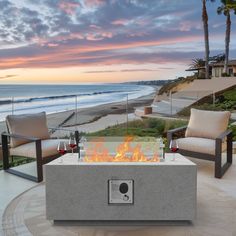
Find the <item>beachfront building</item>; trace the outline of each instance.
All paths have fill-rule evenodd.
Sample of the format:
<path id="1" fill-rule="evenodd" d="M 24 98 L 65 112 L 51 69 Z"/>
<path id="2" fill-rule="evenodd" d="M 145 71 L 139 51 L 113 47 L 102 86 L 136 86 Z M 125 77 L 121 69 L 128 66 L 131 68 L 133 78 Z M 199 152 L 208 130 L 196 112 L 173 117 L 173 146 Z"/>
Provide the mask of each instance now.
<path id="1" fill-rule="evenodd" d="M 223 77 L 224 77 L 223 69 L 224 67 L 224 62 L 216 62 L 218 63 L 213 63 L 210 65 L 212 69 L 211 72 L 212 70 L 212 78 Z M 236 60 L 230 60 L 228 64 L 228 68 L 227 75 L 231 77 L 236 77 Z"/>
<path id="2" fill-rule="evenodd" d="M 236 77 L 236 59 L 234 60 L 229 60 L 228 67 L 226 75 L 225 75 L 223 71 L 224 65 L 224 61 L 218 62 L 213 62 L 209 64 L 209 73 L 211 77 L 211 78 L 228 77 Z M 205 68 L 204 66 L 200 66 L 195 68 L 190 68 L 185 71 L 192 71 L 196 73 L 196 76 L 200 79 L 204 79 L 205 77 Z"/>

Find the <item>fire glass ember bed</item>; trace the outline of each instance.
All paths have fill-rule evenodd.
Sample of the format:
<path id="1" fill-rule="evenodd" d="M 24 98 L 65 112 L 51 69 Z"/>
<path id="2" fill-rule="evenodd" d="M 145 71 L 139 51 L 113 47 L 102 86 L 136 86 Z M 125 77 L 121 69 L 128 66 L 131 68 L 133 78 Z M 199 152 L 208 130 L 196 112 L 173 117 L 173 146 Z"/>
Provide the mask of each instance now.
<path id="1" fill-rule="evenodd" d="M 46 176 L 46 209 L 47 219 L 57 221 L 84 221 L 89 222 L 100 221 L 193 221 L 195 217 L 196 207 L 196 186 L 197 170 L 196 165 L 181 155 L 177 153 L 175 161 L 172 161 L 172 154 L 166 154 L 164 162 L 160 160 L 158 150 L 154 142 L 138 142 L 127 140 L 123 143 L 119 142 L 87 142 L 84 155 L 78 161 L 78 154 L 67 154 L 62 157 L 62 163 L 58 159 L 49 163 L 45 166 Z M 150 144 L 154 147 L 152 152 Z"/>

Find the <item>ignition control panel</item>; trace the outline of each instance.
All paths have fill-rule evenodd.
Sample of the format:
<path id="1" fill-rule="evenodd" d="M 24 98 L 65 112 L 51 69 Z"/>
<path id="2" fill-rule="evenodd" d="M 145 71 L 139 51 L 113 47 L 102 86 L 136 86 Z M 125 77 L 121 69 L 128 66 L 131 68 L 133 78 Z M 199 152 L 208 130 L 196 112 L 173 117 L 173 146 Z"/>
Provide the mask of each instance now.
<path id="1" fill-rule="evenodd" d="M 111 204 L 133 204 L 134 202 L 133 190 L 134 182 L 133 180 L 120 180 L 116 179 L 118 180 L 108 180 L 108 203 Z"/>

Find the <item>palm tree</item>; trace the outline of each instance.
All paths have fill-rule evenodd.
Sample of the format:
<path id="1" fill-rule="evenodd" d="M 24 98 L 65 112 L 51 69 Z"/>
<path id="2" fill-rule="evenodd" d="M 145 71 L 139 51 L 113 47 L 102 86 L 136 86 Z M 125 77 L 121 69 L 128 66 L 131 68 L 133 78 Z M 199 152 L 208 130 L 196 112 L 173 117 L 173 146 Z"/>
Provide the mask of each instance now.
<path id="1" fill-rule="evenodd" d="M 197 75 L 197 78 L 205 78 L 205 74 L 202 70 L 203 67 L 204 69 L 205 65 L 205 60 L 200 58 L 195 58 L 197 59 L 192 59 L 192 63 L 189 65 L 189 69 L 187 70 L 191 71 L 193 70 L 196 71 L 198 72 L 194 74 Z"/>
<path id="2" fill-rule="evenodd" d="M 205 78 L 208 79 L 209 79 L 209 56 L 210 52 L 209 47 L 209 40 L 208 23 L 208 15 L 206 5 L 206 1 L 208 0 L 202 0 L 202 17 L 204 32 L 205 49 L 205 67 L 206 73 Z M 209 0 L 212 2 L 214 2 L 214 0 Z"/>
<path id="3" fill-rule="evenodd" d="M 213 63 L 215 63 L 224 62 L 225 60 L 225 54 L 218 54 L 218 55 L 210 57 L 209 61 Z"/>
<path id="4" fill-rule="evenodd" d="M 188 66 L 190 66 L 189 69 L 198 69 L 205 66 L 205 60 L 204 60 L 200 58 L 195 58 L 197 59 L 192 59 L 192 63 Z"/>
<path id="5" fill-rule="evenodd" d="M 234 7 L 227 5 L 227 1 L 225 0 L 221 0 L 221 6 L 218 7 L 217 12 L 218 14 L 222 14 L 223 13 L 226 17 L 226 24 L 225 41 L 225 55 L 224 66 L 223 73 L 227 73 L 228 71 L 229 52 L 230 37 L 231 31 L 231 10 L 234 10 L 234 14 L 236 14 L 236 7 L 232 8 Z"/>

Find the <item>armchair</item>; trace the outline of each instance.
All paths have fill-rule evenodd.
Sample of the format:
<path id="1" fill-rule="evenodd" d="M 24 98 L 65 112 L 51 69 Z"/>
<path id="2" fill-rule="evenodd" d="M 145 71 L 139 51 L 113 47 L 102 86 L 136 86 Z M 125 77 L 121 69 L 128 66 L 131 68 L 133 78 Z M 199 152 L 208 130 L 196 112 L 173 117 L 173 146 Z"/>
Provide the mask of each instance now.
<path id="1" fill-rule="evenodd" d="M 47 163 L 59 157 L 59 155 L 57 152 L 57 146 L 59 141 L 63 141 L 67 142 L 67 140 L 61 139 L 51 139 L 49 131 L 50 129 L 54 130 L 59 128 L 47 128 L 46 113 L 42 111 L 42 113 L 22 115 L 10 115 L 6 117 L 6 121 L 8 132 L 2 132 L 2 141 L 3 163 L 3 169 L 8 172 L 19 176 L 25 178 L 29 179 L 36 182 L 41 182 L 43 179 L 43 164 Z M 18 170 L 10 168 L 9 156 L 20 156 L 32 158 L 35 158 L 36 164 L 37 176 L 33 176 L 22 172 Z M 79 141 L 79 135 L 78 131 L 74 131 L 77 145 Z M 67 131 L 71 132 L 71 130 L 67 130 Z"/>
<path id="2" fill-rule="evenodd" d="M 230 112 L 208 111 L 203 111 L 195 109 L 191 109 L 191 114 L 188 126 L 182 127 L 168 131 L 167 136 L 168 146 L 174 135 L 185 131 L 185 137 L 178 138 L 179 153 L 183 155 L 215 162 L 215 178 L 221 178 L 230 166 L 232 163 L 232 131 L 227 129 L 228 124 L 230 116 Z M 227 156 L 226 162 L 222 167 L 222 151 L 226 150 Z"/>

